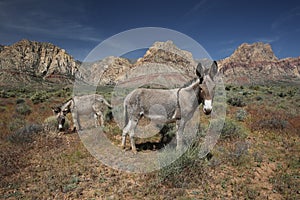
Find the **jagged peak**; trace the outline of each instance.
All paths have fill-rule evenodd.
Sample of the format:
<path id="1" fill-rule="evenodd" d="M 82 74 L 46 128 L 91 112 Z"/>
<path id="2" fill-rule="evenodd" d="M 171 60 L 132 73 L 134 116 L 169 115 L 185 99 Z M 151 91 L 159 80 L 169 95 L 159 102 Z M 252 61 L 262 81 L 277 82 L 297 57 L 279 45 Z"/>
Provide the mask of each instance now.
<path id="1" fill-rule="evenodd" d="M 256 42 L 251 44 L 247 43 L 242 43 L 234 52 L 231 56 L 225 59 L 228 62 L 247 63 L 256 62 L 266 61 L 264 62 L 274 62 L 278 61 L 278 59 L 275 55 L 270 44 L 261 42 Z"/>
<path id="2" fill-rule="evenodd" d="M 53 44 L 49 42 L 43 42 L 35 41 L 26 39 L 22 39 L 17 42 L 11 45 L 12 47 L 19 46 L 33 46 L 31 45 L 40 46 L 46 46 L 55 47 L 59 49 L 62 49 L 56 45 Z"/>
<path id="3" fill-rule="evenodd" d="M 188 60 L 193 60 L 193 57 L 191 52 L 184 50 L 180 49 L 175 45 L 173 41 L 169 40 L 168 40 L 164 42 L 162 41 L 158 41 L 153 44 L 146 53 L 144 57 L 150 54 L 151 54 L 151 52 L 159 50 L 159 49 L 164 51 L 179 55 L 183 57 Z"/>

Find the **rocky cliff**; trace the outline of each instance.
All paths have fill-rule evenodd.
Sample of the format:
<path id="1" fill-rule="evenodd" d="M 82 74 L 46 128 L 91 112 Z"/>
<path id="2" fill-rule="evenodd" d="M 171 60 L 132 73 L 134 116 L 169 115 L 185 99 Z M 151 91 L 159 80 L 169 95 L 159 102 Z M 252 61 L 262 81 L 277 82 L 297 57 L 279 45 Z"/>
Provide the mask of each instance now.
<path id="1" fill-rule="evenodd" d="M 248 44 L 244 43 L 237 48 L 233 54 L 229 57 L 219 61 L 220 70 L 224 75 L 224 79 L 226 83 L 240 84 L 263 83 L 270 81 L 275 81 L 282 80 L 289 81 L 300 78 L 299 72 L 300 62 L 300 57 L 296 58 L 288 58 L 279 60 L 274 54 L 270 45 L 259 42 L 260 43 Z"/>
<path id="2" fill-rule="evenodd" d="M 58 47 L 52 44 L 43 42 L 38 42 L 26 40 L 22 40 L 10 46 L 4 46 L 0 47 L 0 78 L 1 84 L 5 84 L 11 82 L 20 82 L 25 83 L 40 79 L 40 78 L 48 80 L 63 81 L 70 79 L 75 73 L 78 69 L 79 63 L 74 60 L 70 55 L 65 52 L 65 50 Z"/>

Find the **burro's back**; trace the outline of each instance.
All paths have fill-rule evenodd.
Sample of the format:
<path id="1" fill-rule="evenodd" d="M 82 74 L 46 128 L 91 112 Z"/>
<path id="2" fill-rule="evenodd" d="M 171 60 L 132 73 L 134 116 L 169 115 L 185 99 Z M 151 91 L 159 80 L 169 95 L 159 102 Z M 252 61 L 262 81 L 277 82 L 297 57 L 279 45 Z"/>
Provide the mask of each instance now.
<path id="1" fill-rule="evenodd" d="M 126 106 L 127 111 L 134 115 L 138 118 L 141 115 L 151 119 L 160 118 L 165 121 L 167 121 L 171 119 L 175 112 L 176 104 L 177 104 L 176 100 L 176 96 L 177 90 L 151 89 L 140 88 L 133 91 L 126 97 L 124 102 L 124 106 Z"/>

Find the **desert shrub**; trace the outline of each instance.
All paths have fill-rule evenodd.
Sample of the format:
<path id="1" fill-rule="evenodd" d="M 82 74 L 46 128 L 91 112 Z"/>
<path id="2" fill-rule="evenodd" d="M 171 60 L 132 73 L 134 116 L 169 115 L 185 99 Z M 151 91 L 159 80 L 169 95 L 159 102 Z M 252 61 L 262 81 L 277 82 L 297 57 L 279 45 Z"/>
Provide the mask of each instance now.
<path id="1" fill-rule="evenodd" d="M 299 199 L 299 173 L 292 173 L 278 172 L 274 177 L 270 178 L 270 183 L 272 183 L 274 190 L 275 190 L 279 193 L 282 194 L 284 199 Z"/>
<path id="2" fill-rule="evenodd" d="M 1 90 L 0 93 L 0 97 L 3 98 L 8 98 L 8 97 L 7 93 L 3 90 Z"/>
<path id="3" fill-rule="evenodd" d="M 249 88 L 249 89 L 258 91 L 260 88 L 258 85 L 251 85 Z"/>
<path id="4" fill-rule="evenodd" d="M 234 146 L 233 150 L 230 152 L 229 157 L 231 160 L 233 165 L 235 166 L 239 166 L 243 164 L 248 163 L 248 162 L 250 158 L 248 152 L 249 147 L 249 143 L 248 143 L 244 141 L 238 141 Z"/>
<path id="5" fill-rule="evenodd" d="M 282 130 L 286 128 L 287 128 L 288 124 L 288 122 L 286 120 L 277 118 L 273 117 L 275 118 L 260 120 L 261 121 L 257 122 L 257 126 L 256 126 L 257 128 L 266 129 L 271 129 Z"/>
<path id="6" fill-rule="evenodd" d="M 246 136 L 246 131 L 237 123 L 232 120 L 228 119 L 226 119 L 223 127 L 221 131 L 221 133 L 220 138 L 223 139 L 243 138 Z"/>
<path id="7" fill-rule="evenodd" d="M 9 130 L 12 132 L 13 132 L 19 129 L 24 126 L 25 126 L 25 122 L 24 119 L 23 119 L 20 117 L 15 116 L 14 120 L 11 120 L 8 126 Z"/>
<path id="8" fill-rule="evenodd" d="M 256 96 L 256 99 L 255 97 L 256 101 L 260 101 L 264 99 L 260 96 Z"/>
<path id="9" fill-rule="evenodd" d="M 35 124 L 32 124 L 28 125 L 24 125 L 26 126 L 19 129 L 7 137 L 10 142 L 17 143 L 23 143 L 32 142 L 34 134 L 36 134 L 43 131 L 43 126 L 41 125 Z"/>
<path id="10" fill-rule="evenodd" d="M 1 90 L 0 92 L 0 96 L 1 98 L 5 98 L 16 97 L 16 95 L 15 91 L 9 91 Z"/>
<path id="11" fill-rule="evenodd" d="M 291 96 L 289 97 L 294 97 L 296 93 L 296 90 L 289 90 L 287 93 L 287 95 Z"/>
<path id="12" fill-rule="evenodd" d="M 279 95 L 278 96 L 282 98 L 286 97 L 288 95 L 285 93 L 281 92 L 277 94 Z"/>
<path id="13" fill-rule="evenodd" d="M 227 85 L 226 87 L 225 85 L 225 90 L 228 91 L 230 91 L 232 87 L 231 85 Z"/>
<path id="14" fill-rule="evenodd" d="M 246 104 L 241 98 L 237 97 L 232 97 L 234 98 L 229 98 L 227 101 L 228 104 L 232 106 L 241 107 L 245 106 Z"/>
<path id="15" fill-rule="evenodd" d="M 80 181 L 80 178 L 77 176 L 73 175 L 70 179 L 66 184 L 67 185 L 64 185 L 62 190 L 64 193 L 69 192 L 77 188 L 78 185 Z"/>
<path id="16" fill-rule="evenodd" d="M 55 92 L 54 91 L 54 96 L 61 97 L 66 97 L 64 98 L 71 97 L 72 93 L 71 89 L 67 87 L 60 89 Z"/>
<path id="17" fill-rule="evenodd" d="M 36 104 L 44 102 L 49 98 L 49 94 L 45 91 L 38 91 L 40 92 L 35 92 L 30 98 L 33 103 Z"/>
<path id="18" fill-rule="evenodd" d="M 251 92 L 247 91 L 243 91 L 242 94 L 243 96 L 247 96 L 251 94 Z"/>
<path id="19" fill-rule="evenodd" d="M 159 172 L 159 176 L 160 180 L 161 181 L 172 187 L 182 188 L 183 187 L 187 187 L 187 186 L 191 180 L 194 180 L 193 177 L 198 176 L 203 172 L 202 168 L 203 170 L 204 159 L 202 160 L 199 159 L 199 152 L 200 148 L 199 145 L 195 144 L 190 146 L 185 153 L 173 162 L 167 166 L 162 168 Z M 163 161 L 161 162 L 165 162 L 166 161 L 164 160 L 169 158 L 162 157 L 158 159 Z M 170 149 L 170 153 L 175 152 Z M 168 156 L 168 155 L 170 154 L 165 155 Z M 201 181 L 200 179 L 199 182 Z"/>
<path id="20" fill-rule="evenodd" d="M 22 104 L 17 104 L 16 108 L 16 112 L 19 114 L 24 115 L 28 115 L 30 114 L 32 110 L 31 110 L 30 106 L 29 106 L 25 103 L 20 103 Z"/>
<path id="21" fill-rule="evenodd" d="M 248 114 L 246 110 L 242 109 L 241 109 L 237 111 L 235 116 L 236 120 L 240 121 L 244 121 L 247 117 Z"/>
<path id="22" fill-rule="evenodd" d="M 20 104 L 25 103 L 25 100 L 21 98 L 19 98 L 16 100 L 16 104 Z"/>

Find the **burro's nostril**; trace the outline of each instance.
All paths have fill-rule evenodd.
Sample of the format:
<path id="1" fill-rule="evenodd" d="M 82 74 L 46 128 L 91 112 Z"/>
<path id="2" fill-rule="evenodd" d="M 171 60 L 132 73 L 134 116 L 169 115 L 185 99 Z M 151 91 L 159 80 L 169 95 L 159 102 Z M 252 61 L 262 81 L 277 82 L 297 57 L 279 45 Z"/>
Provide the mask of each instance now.
<path id="1" fill-rule="evenodd" d="M 209 109 L 203 108 L 203 112 L 207 115 L 209 115 L 211 113 L 212 109 Z"/>

